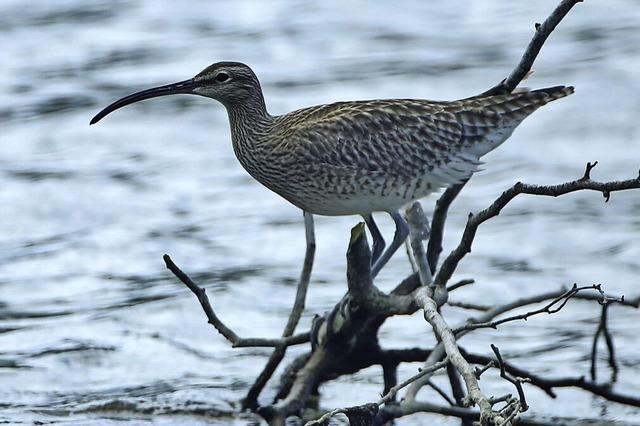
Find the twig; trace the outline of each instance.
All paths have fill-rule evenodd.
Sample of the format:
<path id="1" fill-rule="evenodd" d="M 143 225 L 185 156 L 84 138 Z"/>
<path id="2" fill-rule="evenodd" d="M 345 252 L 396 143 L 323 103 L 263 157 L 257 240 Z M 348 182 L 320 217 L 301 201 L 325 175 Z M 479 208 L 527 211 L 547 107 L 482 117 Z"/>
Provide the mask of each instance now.
<path id="1" fill-rule="evenodd" d="M 447 286 L 447 291 L 450 292 L 455 290 L 461 287 L 476 283 L 474 279 L 463 279 L 451 285 Z"/>
<path id="2" fill-rule="evenodd" d="M 411 383 L 446 366 L 448 362 L 448 358 L 429 367 L 423 369 L 418 373 L 393 387 L 374 404 L 380 406 L 393 400 L 396 396 L 397 392 Z M 317 419 L 309 421 L 304 425 L 307 426 L 326 425 L 329 419 L 338 414 L 345 413 L 354 407 L 347 407 L 345 408 L 341 408 L 335 409 L 326 413 Z"/>
<path id="3" fill-rule="evenodd" d="M 505 419 L 500 423 L 496 426 L 506 426 L 511 425 L 513 421 L 519 413 L 526 410 L 522 406 L 521 401 L 516 400 L 511 402 L 503 409 L 503 413 L 509 411 L 509 413 Z"/>
<path id="4" fill-rule="evenodd" d="M 329 355 L 325 347 L 318 347 L 311 355 L 309 359 L 301 369 L 297 373 L 296 377 L 286 398 L 272 405 L 263 406 L 258 409 L 258 413 L 271 424 L 278 425 L 283 425 L 286 418 L 292 414 L 297 412 L 303 408 L 313 387 L 319 376 L 323 371 L 329 359 Z"/>
<path id="5" fill-rule="evenodd" d="M 437 393 L 447 402 L 451 405 L 456 405 L 456 401 L 452 400 L 446 392 L 434 383 L 429 379 L 428 381 L 427 379 L 426 385 L 430 387 Z"/>
<path id="6" fill-rule="evenodd" d="M 551 397 L 556 398 L 555 388 L 574 387 L 582 389 L 595 395 L 601 396 L 607 400 L 636 407 L 640 407 L 640 398 L 633 396 L 621 394 L 614 391 L 606 384 L 601 385 L 587 380 L 583 377 L 570 377 L 548 378 L 542 377 L 530 371 L 517 367 L 504 360 L 505 371 L 512 375 L 526 379 L 528 383 L 541 389 Z M 479 364 L 485 364 L 493 359 L 483 355 L 469 353 L 461 348 L 460 351 L 470 363 Z"/>
<path id="7" fill-rule="evenodd" d="M 585 171 L 583 177 L 580 179 L 578 180 L 583 181 L 587 181 L 591 179 L 590 175 L 591 171 L 598 163 L 598 161 L 592 162 L 594 163 L 587 162 L 585 169 Z"/>
<path id="8" fill-rule="evenodd" d="M 590 372 L 591 378 L 594 382 L 596 379 L 597 353 L 597 345 L 600 335 L 604 334 L 605 341 L 607 346 L 609 356 L 608 358 L 609 364 L 612 370 L 613 381 L 615 381 L 618 373 L 618 368 L 615 356 L 615 350 L 612 337 L 608 327 L 608 311 L 609 303 L 603 303 L 602 306 L 599 324 L 594 336 L 591 353 L 591 361 Z"/>
<path id="9" fill-rule="evenodd" d="M 502 422 L 501 416 L 494 412 L 487 398 L 480 390 L 477 380 L 471 367 L 461 354 L 457 345 L 456 339 L 451 329 L 439 313 L 435 301 L 429 297 L 426 288 L 421 288 L 416 295 L 417 304 L 424 310 L 424 315 L 425 319 L 433 328 L 440 338 L 445 351 L 450 361 L 456 368 L 461 375 L 465 383 L 467 390 L 468 398 L 470 405 L 478 405 L 481 413 L 481 424 L 488 424 L 491 420 L 495 423 Z"/>
<path id="10" fill-rule="evenodd" d="M 603 332 L 607 346 L 609 354 L 608 361 L 610 366 L 612 370 L 613 382 L 617 379 L 618 370 L 618 366 L 616 360 L 615 353 L 615 349 L 612 336 L 609 331 L 607 317 L 607 311 L 609 304 L 605 304 L 607 305 L 603 305 L 602 312 L 602 322 Z"/>
<path id="11" fill-rule="evenodd" d="M 494 360 L 490 360 L 487 364 L 480 368 L 479 367 L 475 367 L 474 369 L 474 373 L 477 379 L 480 380 L 481 376 L 488 370 L 491 368 L 495 367 L 495 362 Z"/>
<path id="12" fill-rule="evenodd" d="M 561 289 L 558 291 L 550 292 L 534 296 L 519 299 L 509 303 L 489 308 L 482 313 L 479 317 L 469 319 L 466 323 L 478 323 L 487 322 L 499 315 L 517 308 L 555 298 L 565 293 L 567 289 Z M 420 389 L 425 384 L 426 380 L 419 380 L 411 384 L 405 395 L 405 400 L 414 401 Z M 428 365 L 441 359 L 444 355 L 444 347 L 440 342 L 431 352 L 424 365 Z M 460 338 L 468 331 L 462 331 L 455 337 Z"/>
<path id="13" fill-rule="evenodd" d="M 461 382 L 459 373 L 451 363 L 447 367 L 447 373 L 453 396 L 457 405 L 463 406 L 465 396 L 466 396 Z"/>
<path id="14" fill-rule="evenodd" d="M 527 411 L 529 407 L 527 403 L 522 385 L 520 380 L 506 373 L 503 359 L 497 346 L 491 344 L 491 348 L 496 356 L 497 361 L 500 369 L 500 376 L 511 383 L 515 386 L 519 396 L 520 411 L 523 412 Z"/>
<path id="15" fill-rule="evenodd" d="M 491 307 L 490 306 L 472 303 L 462 302 L 449 301 L 448 304 L 449 306 L 456 307 L 464 309 L 482 311 L 487 311 L 491 309 Z"/>
<path id="16" fill-rule="evenodd" d="M 611 296 L 613 295 L 590 293 L 579 293 L 574 296 L 573 299 L 588 300 L 597 301 L 602 304 L 603 299 L 607 301 L 615 301 L 617 305 L 628 307 L 636 308 L 640 308 L 640 295 L 633 298 Z"/>
<path id="17" fill-rule="evenodd" d="M 541 308 L 521 314 L 512 316 L 498 320 L 487 322 L 472 322 L 454 329 L 454 333 L 458 334 L 463 331 L 469 331 L 481 328 L 497 328 L 498 325 L 517 320 L 526 320 L 532 316 L 544 313 L 551 314 L 556 313 L 562 309 L 568 302 L 571 298 L 581 291 L 586 290 L 596 290 L 601 293 L 601 284 L 579 287 L 575 283 L 571 288 Z"/>
<path id="18" fill-rule="evenodd" d="M 411 400 L 403 402 L 401 405 L 385 406 L 379 415 L 380 419 L 379 424 L 385 424 L 390 423 L 393 419 L 421 412 L 426 412 L 461 418 L 466 420 L 475 421 L 479 420 L 480 416 L 477 410 L 454 406 L 444 406 L 424 401 Z"/>
<path id="19" fill-rule="evenodd" d="M 430 233 L 429 224 L 423 211 L 420 203 L 416 201 L 405 212 L 410 231 L 410 243 L 413 254 L 413 258 L 416 263 L 421 283 L 424 286 L 430 286 L 433 280 L 432 271 L 428 262 L 426 254 L 423 245 L 423 241 L 429 238 Z"/>
<path id="20" fill-rule="evenodd" d="M 444 233 L 444 227 L 447 219 L 448 209 L 462 189 L 468 181 L 468 179 L 464 181 L 448 188 L 437 201 L 433 214 L 431 225 L 431 233 L 427 248 L 427 260 L 432 272 L 434 275 L 438 264 L 439 257 L 442 251 L 442 244 Z"/>
<path id="21" fill-rule="evenodd" d="M 580 190 L 590 190 L 610 193 L 616 191 L 640 188 L 640 179 L 638 177 L 622 181 L 600 182 L 580 179 L 557 185 L 548 186 L 525 184 L 519 182 L 504 192 L 490 206 L 474 215 L 470 214 L 460 243 L 448 256 L 443 263 L 434 280 L 435 285 L 445 285 L 452 275 L 461 259 L 469 252 L 477 230 L 480 224 L 498 215 L 505 206 L 513 199 L 520 194 L 547 196 L 555 197 Z"/>
<path id="22" fill-rule="evenodd" d="M 376 418 L 376 424 L 390 424 L 393 419 L 402 417 L 417 413 L 432 413 L 457 418 L 468 421 L 478 421 L 480 418 L 480 414 L 477 410 L 454 406 L 448 406 L 436 404 L 425 401 L 411 401 L 399 405 L 387 406 L 383 408 Z M 561 423 L 565 423 L 555 418 L 545 421 L 535 417 L 530 418 L 524 417 L 518 417 L 517 426 L 556 426 Z"/>
<path id="23" fill-rule="evenodd" d="M 482 312 L 477 317 L 468 319 L 465 325 L 463 325 L 456 328 L 460 328 L 469 323 L 485 323 L 500 315 L 518 308 L 555 299 L 560 297 L 568 291 L 565 287 L 561 289 L 532 296 L 524 297 L 505 304 L 491 307 L 487 306 L 480 307 Z M 423 380 L 418 380 L 410 385 L 405 396 L 405 400 L 415 400 L 420 388 L 427 383 Z M 438 344 L 433 349 L 424 364 L 428 365 L 441 359 L 444 355 L 444 349 L 442 344 Z M 602 300 L 601 294 L 584 293 L 579 293 L 573 297 L 588 300 Z M 631 302 L 627 299 L 619 303 L 624 306 L 638 307 L 635 301 L 638 297 Z M 456 338 L 460 338 L 470 331 L 464 330 L 456 334 Z M 488 359 L 482 363 L 487 363 L 490 359 Z M 454 304 L 449 302 L 450 306 Z"/>
<path id="24" fill-rule="evenodd" d="M 436 371 L 447 366 L 450 359 L 446 358 L 439 362 L 433 364 L 427 367 L 422 368 L 417 374 L 407 379 L 393 387 L 376 403 L 379 405 L 381 405 L 390 401 L 394 398 L 398 391 L 421 378 L 427 375 L 431 375 Z"/>
<path id="25" fill-rule="evenodd" d="M 410 265 L 413 273 L 417 272 L 418 271 L 418 267 L 413 256 L 410 239 L 406 239 L 405 242 L 405 248 Z"/>
<path id="26" fill-rule="evenodd" d="M 498 397 L 492 397 L 488 398 L 489 402 L 493 405 L 495 405 L 502 402 L 510 402 L 513 398 L 514 397 L 510 394 L 506 394 Z"/>
<path id="27" fill-rule="evenodd" d="M 208 319 L 208 322 L 215 327 L 217 331 L 227 339 L 231 343 L 233 348 L 242 347 L 283 347 L 305 343 L 309 341 L 309 332 L 303 333 L 296 335 L 273 339 L 267 338 L 242 338 L 230 328 L 221 321 L 215 313 L 211 305 L 205 289 L 194 283 L 189 276 L 180 269 L 166 253 L 163 258 L 167 268 L 184 284 L 196 295 Z"/>
<path id="28" fill-rule="evenodd" d="M 313 266 L 316 246 L 313 214 L 303 211 L 305 227 L 306 247 L 303 266 L 298 283 L 295 300 L 286 325 L 282 334 L 284 340 L 293 334 L 304 309 L 307 290 Z M 242 402 L 243 408 L 257 408 L 257 399 L 262 390 L 284 357 L 286 350 L 286 346 L 278 346 L 271 354 L 265 366 L 253 384 L 250 388 Z"/>
<path id="29" fill-rule="evenodd" d="M 545 42 L 548 37 L 560 22 L 574 6 L 583 0 L 563 0 L 542 24 L 536 24 L 534 36 L 527 47 L 520 61 L 506 79 L 499 83 L 495 86 L 479 95 L 478 97 L 511 93 L 526 76 L 530 71 L 536 58 Z"/>

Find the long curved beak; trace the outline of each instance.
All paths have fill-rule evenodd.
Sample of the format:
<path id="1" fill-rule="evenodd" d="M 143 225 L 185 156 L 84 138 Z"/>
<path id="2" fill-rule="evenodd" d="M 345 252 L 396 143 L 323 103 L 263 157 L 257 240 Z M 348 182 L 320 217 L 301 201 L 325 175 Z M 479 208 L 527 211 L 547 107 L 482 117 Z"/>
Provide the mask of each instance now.
<path id="1" fill-rule="evenodd" d="M 140 101 L 156 97 L 177 94 L 192 94 L 196 85 L 193 79 L 183 81 L 167 85 L 157 87 L 141 91 L 122 98 L 114 102 L 105 108 L 93 117 L 90 122 L 90 125 L 95 124 L 107 115 L 116 110 L 130 104 Z"/>

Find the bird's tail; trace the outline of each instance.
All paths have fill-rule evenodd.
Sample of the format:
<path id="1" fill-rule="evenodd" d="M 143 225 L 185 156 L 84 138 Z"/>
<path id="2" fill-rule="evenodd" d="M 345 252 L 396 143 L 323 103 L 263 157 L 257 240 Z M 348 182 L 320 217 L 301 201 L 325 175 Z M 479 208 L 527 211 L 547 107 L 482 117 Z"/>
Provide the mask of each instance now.
<path id="1" fill-rule="evenodd" d="M 559 99 L 574 93 L 574 86 L 568 86 L 560 85 L 557 86 L 530 91 L 530 93 L 543 93 L 547 94 L 550 98 L 548 100 L 549 102 L 554 100 Z"/>
<path id="2" fill-rule="evenodd" d="M 504 122 L 519 122 L 545 104 L 564 97 L 574 93 L 574 86 L 554 86 L 554 87 L 532 90 L 527 90 L 516 92 L 512 94 L 494 96 L 488 97 L 483 99 L 486 107 L 499 114 Z"/>
<path id="3" fill-rule="evenodd" d="M 476 139 L 470 143 L 470 152 L 479 157 L 494 149 L 505 141 L 519 124 L 528 116 L 543 105 L 571 94 L 575 89 L 571 86 L 557 86 L 534 90 L 522 90 L 509 94 L 467 99 L 460 105 L 465 112 L 460 114 L 482 117 L 490 125 L 470 127 L 465 129 L 467 135 L 475 133 L 471 139 Z M 476 113 L 468 114 L 469 110 Z"/>

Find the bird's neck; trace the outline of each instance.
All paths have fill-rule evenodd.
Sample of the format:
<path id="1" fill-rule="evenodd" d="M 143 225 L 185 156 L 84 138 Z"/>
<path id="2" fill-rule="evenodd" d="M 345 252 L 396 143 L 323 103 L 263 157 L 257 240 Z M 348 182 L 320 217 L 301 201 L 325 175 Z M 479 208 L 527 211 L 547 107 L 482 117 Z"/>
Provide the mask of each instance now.
<path id="1" fill-rule="evenodd" d="M 268 127 L 272 124 L 273 118 L 267 111 L 263 96 L 248 99 L 244 102 L 230 105 L 226 105 L 234 144 L 240 141 L 247 143 L 257 142 L 256 137 L 266 132 Z"/>
<path id="2" fill-rule="evenodd" d="M 237 158 L 245 169 L 253 176 L 259 180 L 259 174 L 258 170 L 264 159 L 265 155 L 268 151 L 268 143 L 270 131 L 273 127 L 274 118 L 267 111 L 264 101 L 261 97 L 250 102 L 244 102 L 241 104 L 227 105 L 227 110 L 229 118 L 233 149 Z"/>

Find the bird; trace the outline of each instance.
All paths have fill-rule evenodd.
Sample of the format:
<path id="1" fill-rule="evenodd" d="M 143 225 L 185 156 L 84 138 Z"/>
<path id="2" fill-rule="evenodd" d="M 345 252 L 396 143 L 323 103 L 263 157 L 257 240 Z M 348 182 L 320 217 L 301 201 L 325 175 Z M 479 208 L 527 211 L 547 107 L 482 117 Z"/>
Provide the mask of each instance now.
<path id="1" fill-rule="evenodd" d="M 269 115 L 259 80 L 251 68 L 241 62 L 216 62 L 190 79 L 137 92 L 111 103 L 91 119 L 93 125 L 112 112 L 129 104 L 156 97 L 179 94 L 197 95 L 217 100 L 227 109 L 234 153 L 245 170 L 260 183 L 307 213 L 328 216 L 358 215 L 362 217 L 372 236 L 371 273 L 374 278 L 408 237 L 409 228 L 400 211 L 406 205 L 439 190 L 469 179 L 481 164 L 480 158 L 503 143 L 523 120 L 540 107 L 575 92 L 573 86 L 557 86 L 534 90 L 520 89 L 509 94 L 482 96 L 451 101 L 434 101 L 422 99 L 389 99 L 345 101 L 307 107 L 282 115 Z M 373 217 L 375 211 L 390 214 L 396 229 L 389 248 Z"/>

